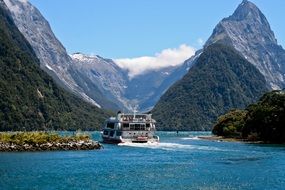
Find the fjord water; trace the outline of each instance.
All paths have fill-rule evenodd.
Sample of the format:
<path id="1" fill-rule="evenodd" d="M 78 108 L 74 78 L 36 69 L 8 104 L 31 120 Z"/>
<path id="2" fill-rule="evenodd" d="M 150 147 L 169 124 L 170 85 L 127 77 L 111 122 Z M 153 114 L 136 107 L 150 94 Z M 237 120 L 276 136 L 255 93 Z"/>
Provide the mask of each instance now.
<path id="1" fill-rule="evenodd" d="M 7 153 L 0 153 L 0 189 L 178 189 L 284 189 L 285 185 L 285 146 L 263 145 L 258 145 L 235 142 L 222 142 L 203 140 L 198 139 L 197 136 L 202 135 L 208 135 L 211 133 L 199 132 L 180 132 L 177 136 L 176 132 L 157 132 L 161 139 L 160 144 L 137 144 L 113 145 L 104 145 L 104 149 L 91 151 L 67 151 L 45 152 Z M 99 132 L 92 132 L 93 139 L 100 139 Z"/>

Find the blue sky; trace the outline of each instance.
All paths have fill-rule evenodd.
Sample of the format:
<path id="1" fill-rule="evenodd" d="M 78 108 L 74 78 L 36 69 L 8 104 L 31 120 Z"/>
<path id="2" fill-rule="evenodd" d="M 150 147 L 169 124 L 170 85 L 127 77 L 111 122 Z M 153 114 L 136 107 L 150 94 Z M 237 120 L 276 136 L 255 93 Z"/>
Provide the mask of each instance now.
<path id="1" fill-rule="evenodd" d="M 109 58 L 131 58 L 143 56 L 152 56 L 165 49 L 172 48 L 179 48 L 180 44 L 185 44 L 196 49 L 200 49 L 203 41 L 204 43 L 211 34 L 214 27 L 221 19 L 232 14 L 242 0 L 153 0 L 49 0 L 30 0 L 31 3 L 37 7 L 49 22 L 55 34 L 67 49 L 68 53 L 81 52 L 87 54 L 94 54 Z M 285 26 L 284 22 L 285 14 L 284 10 L 285 4 L 285 0 L 251 0 L 258 6 L 268 19 L 279 43 L 285 48 Z"/>

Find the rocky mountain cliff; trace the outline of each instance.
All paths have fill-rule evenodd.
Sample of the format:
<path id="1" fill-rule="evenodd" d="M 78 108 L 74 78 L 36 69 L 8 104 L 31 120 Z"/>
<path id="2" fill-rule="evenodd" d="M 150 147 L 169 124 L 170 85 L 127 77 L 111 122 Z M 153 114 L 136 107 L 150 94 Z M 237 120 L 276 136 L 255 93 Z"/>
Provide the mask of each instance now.
<path id="1" fill-rule="evenodd" d="M 71 55 L 74 64 L 71 66 L 72 70 L 71 74 L 75 80 L 89 96 L 97 100 L 102 105 L 107 105 L 100 100 L 100 94 L 110 101 L 114 104 L 118 105 L 116 109 L 124 108 L 128 107 L 128 100 L 123 97 L 124 93 L 127 86 L 127 73 L 120 68 L 110 59 L 105 59 L 101 57 L 97 56 L 88 56 L 80 53 L 76 53 Z M 95 95 L 97 91 L 101 93 L 97 95 L 96 97 Z M 82 78 L 85 80 L 80 81 L 80 78 Z M 75 76 L 81 76 L 79 79 Z"/>
<path id="2" fill-rule="evenodd" d="M 74 130 L 78 129 L 91 130 L 99 129 L 105 118 L 109 116 L 105 111 L 89 104 L 58 87 L 54 82 L 51 77 L 46 74 L 40 67 L 40 62 L 37 58 L 32 46 L 28 42 L 15 25 L 8 9 L 2 0 L 0 0 L 0 98 L 0 131 L 11 130 Z"/>
<path id="3" fill-rule="evenodd" d="M 279 45 L 278 45 L 273 32 L 266 18 L 260 10 L 252 3 L 250 1 L 244 0 L 238 7 L 232 15 L 222 20 L 215 28 L 211 36 L 206 43 L 205 46 L 206 47 L 216 42 L 222 43 L 234 47 L 238 51 L 264 75 L 268 85 L 273 89 L 281 89 L 285 87 L 285 50 Z"/>
<path id="4" fill-rule="evenodd" d="M 115 108 L 117 110 L 118 106 L 109 101 L 104 98 L 100 91 L 93 86 L 87 87 L 93 90 L 92 92 L 86 91 L 86 87 L 82 87 L 82 81 L 86 81 L 81 75 L 77 75 L 76 71 L 73 70 L 73 61 L 66 51 L 64 47 L 56 37 L 53 32 L 48 22 L 41 14 L 31 3 L 27 1 L 13 0 L 4 0 L 11 13 L 13 19 L 18 28 L 32 46 L 36 54 L 39 59 L 41 64 L 41 68 L 54 78 L 58 84 L 89 102 L 98 107 L 102 107 L 110 109 Z"/>
<path id="5" fill-rule="evenodd" d="M 153 116 L 157 121 L 157 127 L 161 130 L 209 130 L 219 115 L 233 108 L 243 108 L 258 99 L 267 89 L 263 75 L 250 63 L 239 54 L 236 50 L 231 47 L 220 44 L 214 44 L 207 47 L 199 57 L 194 65 L 184 77 L 173 85 L 169 89 L 160 99 L 153 110 Z"/>

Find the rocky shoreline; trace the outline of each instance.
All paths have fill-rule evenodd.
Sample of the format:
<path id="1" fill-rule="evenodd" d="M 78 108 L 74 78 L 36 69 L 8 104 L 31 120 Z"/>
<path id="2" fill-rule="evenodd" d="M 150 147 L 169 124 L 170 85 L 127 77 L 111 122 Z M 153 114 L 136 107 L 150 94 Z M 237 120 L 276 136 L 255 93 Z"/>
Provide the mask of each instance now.
<path id="1" fill-rule="evenodd" d="M 51 142 L 40 144 L 33 144 L 25 143 L 23 144 L 7 143 L 0 142 L 0 152 L 21 152 L 28 151 L 32 152 L 37 151 L 59 151 L 78 150 L 90 150 L 101 149 L 102 145 L 98 142 L 97 141 L 87 140 L 88 141 L 69 142 L 67 143 Z"/>

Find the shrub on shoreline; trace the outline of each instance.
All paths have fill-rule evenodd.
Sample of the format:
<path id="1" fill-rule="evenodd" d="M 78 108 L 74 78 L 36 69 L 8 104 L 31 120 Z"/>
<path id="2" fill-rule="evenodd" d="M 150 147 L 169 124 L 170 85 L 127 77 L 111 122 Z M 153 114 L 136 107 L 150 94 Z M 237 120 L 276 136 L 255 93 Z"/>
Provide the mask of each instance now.
<path id="1" fill-rule="evenodd" d="M 264 94 L 260 100 L 255 104 L 250 105 L 244 110 L 236 110 L 219 117 L 217 123 L 214 127 L 212 132 L 216 135 L 221 136 L 228 137 L 241 138 L 246 139 L 250 141 L 262 141 L 268 143 L 285 143 L 285 91 L 274 91 Z"/>
<path id="2" fill-rule="evenodd" d="M 3 143 L 15 144 L 19 145 L 28 144 L 36 144 L 55 143 L 65 143 L 72 142 L 87 141 L 91 140 L 90 136 L 88 134 L 84 133 L 77 133 L 73 135 L 61 135 L 55 132 L 0 132 L 0 142 Z"/>

